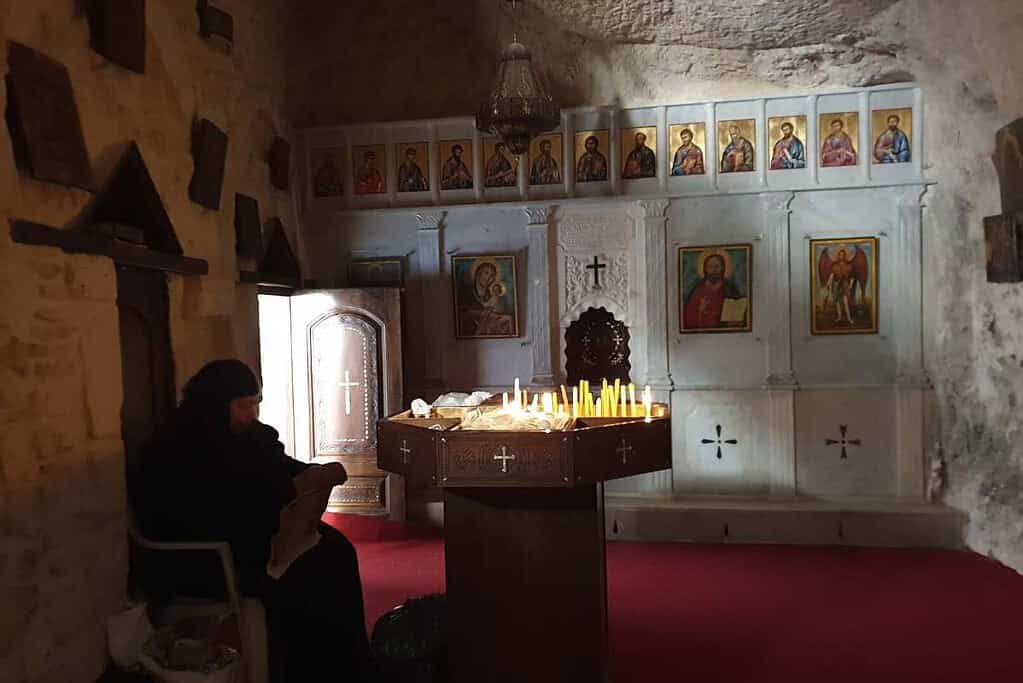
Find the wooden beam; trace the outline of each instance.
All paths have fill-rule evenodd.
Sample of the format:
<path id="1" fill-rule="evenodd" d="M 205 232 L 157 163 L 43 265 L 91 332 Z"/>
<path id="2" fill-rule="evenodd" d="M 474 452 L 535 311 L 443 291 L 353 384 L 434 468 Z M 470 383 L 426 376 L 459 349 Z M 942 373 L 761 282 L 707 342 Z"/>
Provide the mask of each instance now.
<path id="1" fill-rule="evenodd" d="M 243 270 L 239 272 L 239 282 L 245 284 L 255 284 L 261 287 L 283 288 L 298 289 L 303 287 L 302 282 L 300 278 L 265 273 L 261 272 L 247 271 Z"/>
<path id="2" fill-rule="evenodd" d="M 12 241 L 23 244 L 57 247 L 67 253 L 79 253 L 106 256 L 119 264 L 191 275 L 204 275 L 208 273 L 208 264 L 206 260 L 157 251 L 146 247 L 125 243 L 97 234 L 91 234 L 76 230 L 64 230 L 28 221 L 12 219 L 9 224 Z"/>

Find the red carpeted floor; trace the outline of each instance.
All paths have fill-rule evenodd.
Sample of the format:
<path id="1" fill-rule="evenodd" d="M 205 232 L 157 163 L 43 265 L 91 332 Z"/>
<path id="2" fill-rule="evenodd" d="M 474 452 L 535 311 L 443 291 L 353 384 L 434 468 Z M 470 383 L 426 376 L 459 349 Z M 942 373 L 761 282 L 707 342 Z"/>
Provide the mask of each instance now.
<path id="1" fill-rule="evenodd" d="M 739 682 L 773 683 L 810 681 L 828 683 L 1023 681 L 1023 576 L 975 554 L 954 551 L 748 545 L 661 544 L 616 542 L 608 544 L 609 620 L 612 683 Z M 358 548 L 369 626 L 385 611 L 410 596 L 443 591 L 443 546 L 440 533 L 385 521 L 329 514 L 324 519 L 346 533 Z"/>

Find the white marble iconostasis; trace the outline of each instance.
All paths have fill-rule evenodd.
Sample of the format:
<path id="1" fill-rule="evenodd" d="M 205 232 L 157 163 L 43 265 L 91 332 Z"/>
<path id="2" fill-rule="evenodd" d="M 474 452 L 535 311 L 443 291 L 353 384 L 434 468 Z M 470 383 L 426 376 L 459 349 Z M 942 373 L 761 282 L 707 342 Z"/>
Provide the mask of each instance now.
<path id="1" fill-rule="evenodd" d="M 480 186 L 482 160 L 477 153 L 471 161 L 477 186 L 450 199 L 437 189 L 439 159 L 431 155 L 428 206 L 402 206 L 411 200 L 395 193 L 367 199 L 350 194 L 319 201 L 308 192 L 304 211 L 308 274 L 331 286 L 346 286 L 350 260 L 398 257 L 405 263 L 405 376 L 410 395 L 429 398 L 443 390 L 504 389 L 517 377 L 541 385 L 564 382 L 564 331 L 587 307 L 603 307 L 629 327 L 633 381 L 653 387 L 657 399 L 672 404 L 673 469 L 609 484 L 608 491 L 649 499 L 719 497 L 723 499 L 924 502 L 924 418 L 928 383 L 923 370 L 921 318 L 921 200 L 928 185 L 922 175 L 922 94 L 913 86 L 804 97 L 652 107 L 641 110 L 582 109 L 563 119 L 564 158 L 572 160 L 574 132 L 606 125 L 610 128 L 609 181 L 577 184 L 567 176 L 563 187 L 530 188 L 522 165 L 517 188 L 502 188 L 499 198 Z M 818 336 L 810 333 L 810 239 L 872 237 L 878 239 L 878 333 Z M 678 248 L 730 244 L 752 245 L 752 331 L 740 333 L 680 334 Z M 516 256 L 521 335 L 514 339 L 468 340 L 454 338 L 451 256 L 484 254 Z M 881 107 L 913 107 L 913 163 L 889 167 L 868 164 L 870 110 Z M 306 150 L 325 144 L 347 145 L 365 131 L 390 141 L 424 135 L 433 141 L 460 136 L 480 142 L 479 135 L 454 120 L 306 131 Z M 822 112 L 859 111 L 861 163 L 848 169 L 817 168 L 817 120 Z M 757 164 L 754 173 L 716 174 L 716 122 L 723 117 L 757 121 Z M 766 171 L 767 119 L 776 115 L 806 115 L 807 168 L 788 171 Z M 706 124 L 706 175 L 687 179 L 668 175 L 666 130 L 700 116 Z M 642 125 L 657 127 L 658 176 L 639 180 L 621 180 L 621 130 Z M 598 289 L 588 268 L 595 256 L 605 266 Z"/>

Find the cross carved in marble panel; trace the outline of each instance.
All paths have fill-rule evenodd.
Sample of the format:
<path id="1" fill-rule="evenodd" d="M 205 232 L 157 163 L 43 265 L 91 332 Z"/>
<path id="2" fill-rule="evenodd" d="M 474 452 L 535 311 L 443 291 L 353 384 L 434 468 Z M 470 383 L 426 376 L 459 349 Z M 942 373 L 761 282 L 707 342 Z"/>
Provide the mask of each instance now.
<path id="1" fill-rule="evenodd" d="M 713 438 L 702 438 L 700 443 L 706 445 L 711 444 L 716 445 L 716 459 L 722 459 L 723 456 L 722 445 L 738 445 L 738 440 L 733 438 L 729 439 L 723 439 L 722 436 L 723 428 L 719 423 L 715 429 L 717 435 Z"/>
<path id="2" fill-rule="evenodd" d="M 861 446 L 862 444 L 861 439 L 851 439 L 847 438 L 848 425 L 839 425 L 840 435 L 840 439 L 825 438 L 825 445 L 829 446 L 836 445 L 840 445 L 841 447 L 840 459 L 847 459 L 847 446 Z"/>

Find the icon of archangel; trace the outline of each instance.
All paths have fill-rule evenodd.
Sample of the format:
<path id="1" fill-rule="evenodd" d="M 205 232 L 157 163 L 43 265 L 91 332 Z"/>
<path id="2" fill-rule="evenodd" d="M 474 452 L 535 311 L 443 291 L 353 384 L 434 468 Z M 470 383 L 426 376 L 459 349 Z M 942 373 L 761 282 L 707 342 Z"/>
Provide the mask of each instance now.
<path id="1" fill-rule="evenodd" d="M 874 333 L 878 332 L 877 259 L 878 242 L 874 237 L 843 239 L 811 240 L 811 334 L 853 334 Z"/>

